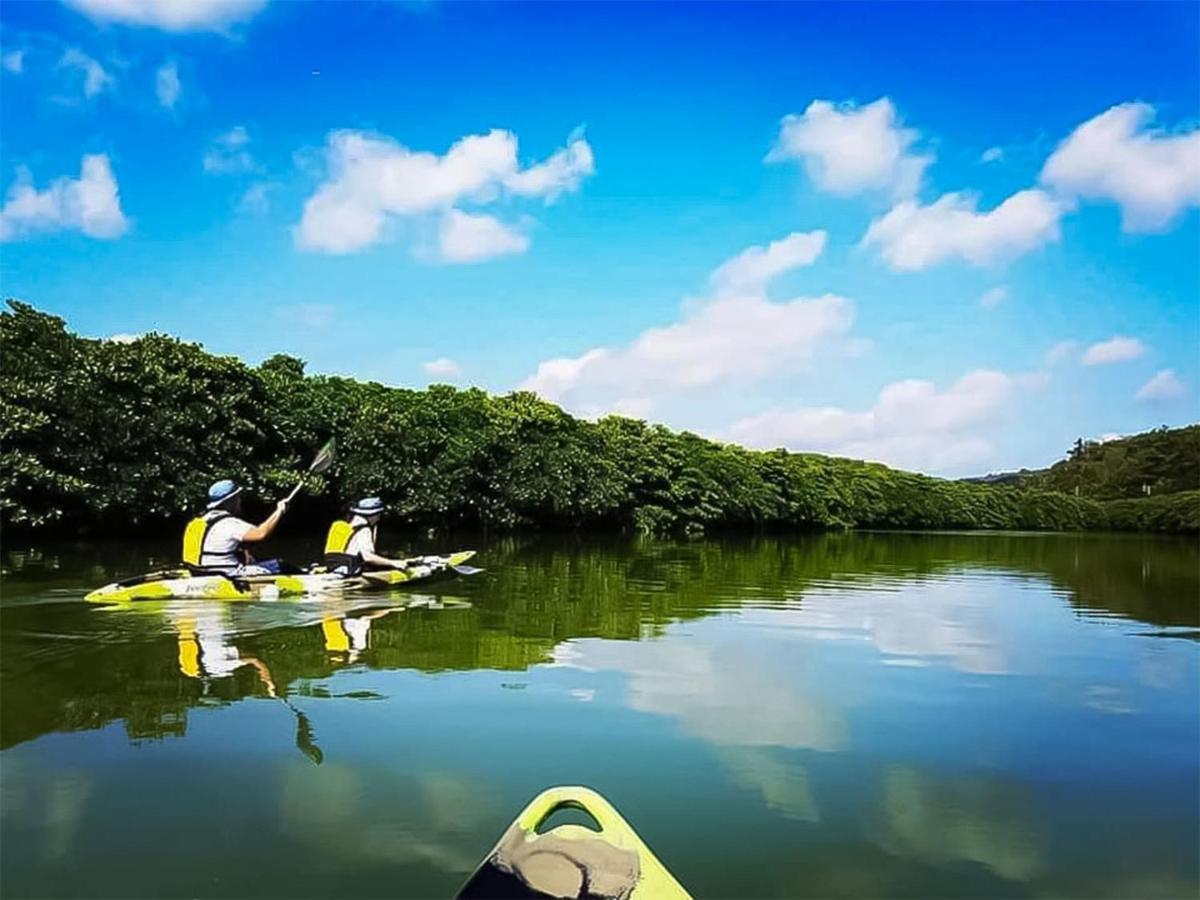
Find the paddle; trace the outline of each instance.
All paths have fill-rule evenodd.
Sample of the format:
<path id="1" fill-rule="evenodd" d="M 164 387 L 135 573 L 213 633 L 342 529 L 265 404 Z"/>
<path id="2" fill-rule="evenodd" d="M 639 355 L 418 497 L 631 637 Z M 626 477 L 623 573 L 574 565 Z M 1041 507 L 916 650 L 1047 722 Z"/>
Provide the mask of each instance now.
<path id="1" fill-rule="evenodd" d="M 286 502 L 290 503 L 298 493 L 311 475 L 323 473 L 331 466 L 335 458 L 336 447 L 335 441 L 332 437 L 320 450 L 305 474 L 287 497 Z"/>
<path id="2" fill-rule="evenodd" d="M 447 563 L 444 567 L 460 575 L 469 576 L 485 571 L 483 568 L 464 565 L 457 565 Z M 411 564 L 420 563 L 428 557 L 419 556 L 401 560 L 406 568 Z"/>
<path id="3" fill-rule="evenodd" d="M 288 701 L 286 697 L 280 696 L 279 699 L 296 715 L 297 723 L 296 746 L 303 753 L 316 765 L 320 765 L 323 761 L 323 753 L 316 744 L 311 724 L 307 716 Z"/>

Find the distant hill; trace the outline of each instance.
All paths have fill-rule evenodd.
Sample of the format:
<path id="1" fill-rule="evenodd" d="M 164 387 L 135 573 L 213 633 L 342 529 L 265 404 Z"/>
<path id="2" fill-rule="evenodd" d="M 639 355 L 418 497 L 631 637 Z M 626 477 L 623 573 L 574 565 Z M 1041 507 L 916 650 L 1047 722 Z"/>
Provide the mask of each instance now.
<path id="1" fill-rule="evenodd" d="M 1148 495 L 1156 496 L 1200 489 L 1200 424 L 1172 429 L 1164 427 L 1141 434 L 1101 442 L 1078 439 L 1066 457 L 1046 469 L 998 473 L 963 480 L 985 484 L 1010 484 L 1033 489 L 1057 491 L 1096 500 L 1134 499 Z"/>

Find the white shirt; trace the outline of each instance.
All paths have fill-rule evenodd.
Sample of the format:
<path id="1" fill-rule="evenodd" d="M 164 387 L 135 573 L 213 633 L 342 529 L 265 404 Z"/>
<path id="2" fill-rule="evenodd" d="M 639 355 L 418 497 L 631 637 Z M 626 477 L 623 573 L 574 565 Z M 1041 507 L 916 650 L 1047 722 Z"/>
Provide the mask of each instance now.
<path id="1" fill-rule="evenodd" d="M 355 533 L 348 543 L 346 549 L 346 554 L 363 556 L 367 553 L 375 553 L 375 544 L 372 530 L 369 526 L 362 528 Z M 354 528 L 367 525 L 366 518 L 356 514 L 350 520 L 350 525 Z"/>
<path id="2" fill-rule="evenodd" d="M 246 533 L 253 529 L 253 525 L 232 515 L 226 515 L 210 527 L 202 549 L 201 564 L 207 567 L 237 567 L 242 563 L 237 552 Z M 217 516 L 218 511 L 214 511 L 205 515 L 206 520 Z"/>

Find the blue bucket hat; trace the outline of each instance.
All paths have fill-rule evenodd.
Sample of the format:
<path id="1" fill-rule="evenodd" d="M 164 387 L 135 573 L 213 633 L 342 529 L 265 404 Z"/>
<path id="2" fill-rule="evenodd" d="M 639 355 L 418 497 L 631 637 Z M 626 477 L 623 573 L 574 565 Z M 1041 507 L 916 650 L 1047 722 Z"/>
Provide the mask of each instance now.
<path id="1" fill-rule="evenodd" d="M 209 489 L 207 509 L 211 510 L 217 508 L 236 495 L 240 493 L 242 489 L 231 479 L 223 479 L 212 484 Z"/>
<path id="2" fill-rule="evenodd" d="M 352 513 L 368 517 L 381 514 L 386 508 L 384 503 L 379 497 L 366 497 L 351 506 Z"/>

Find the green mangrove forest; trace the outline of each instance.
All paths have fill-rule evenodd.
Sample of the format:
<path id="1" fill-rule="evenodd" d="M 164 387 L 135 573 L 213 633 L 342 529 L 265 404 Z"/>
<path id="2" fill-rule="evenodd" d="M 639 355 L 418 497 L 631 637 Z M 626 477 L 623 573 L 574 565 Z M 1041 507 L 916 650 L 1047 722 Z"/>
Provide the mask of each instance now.
<path id="1" fill-rule="evenodd" d="M 422 527 L 598 529 L 658 533 L 728 530 L 823 530 L 852 528 L 1200 531 L 1200 425 L 1101 444 L 1078 443 L 1067 460 L 1047 470 L 969 481 L 937 479 L 866 462 L 782 450 L 754 451 L 621 416 L 584 421 L 525 391 L 498 396 L 442 385 L 416 390 L 306 373 L 302 360 L 277 354 L 256 367 L 162 334 L 150 334 L 128 342 L 88 339 L 71 332 L 63 320 L 11 299 L 0 315 L 0 506 L 5 530 L 81 535 L 160 532 L 196 510 L 210 481 L 233 476 L 259 495 L 264 507 L 292 486 L 318 446 L 335 437 L 339 455 L 288 516 L 288 528 L 320 527 L 347 498 L 376 493 L 393 506 L 395 520 Z"/>

